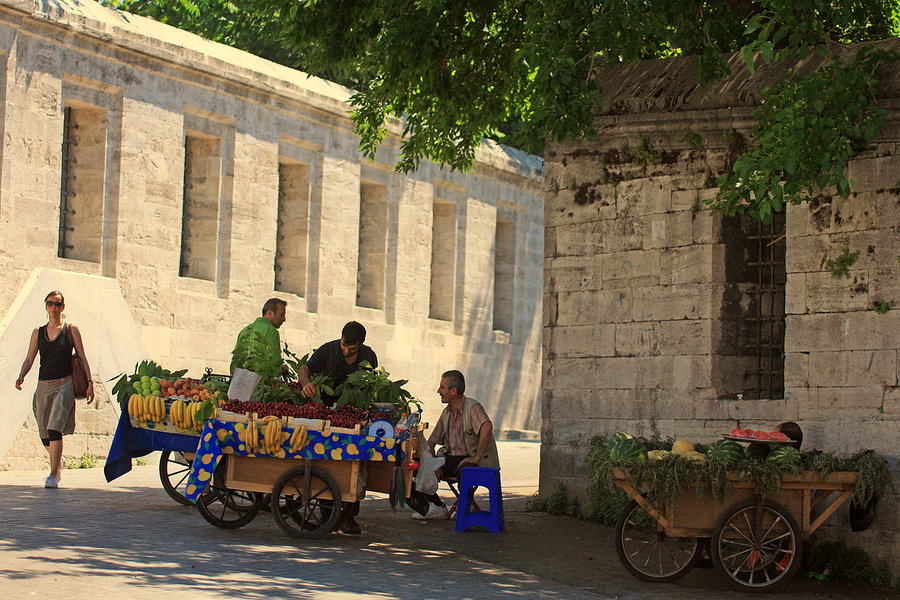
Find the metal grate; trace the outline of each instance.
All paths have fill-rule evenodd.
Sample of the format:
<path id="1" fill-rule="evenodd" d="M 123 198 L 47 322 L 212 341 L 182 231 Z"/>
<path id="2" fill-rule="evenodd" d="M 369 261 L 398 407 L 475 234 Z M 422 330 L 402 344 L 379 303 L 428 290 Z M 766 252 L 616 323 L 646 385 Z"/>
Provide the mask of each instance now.
<path id="1" fill-rule="evenodd" d="M 747 316 L 751 326 L 745 349 L 748 354 L 756 356 L 755 367 L 745 372 L 745 397 L 749 399 L 780 399 L 784 397 L 784 364 L 785 294 L 786 269 L 785 264 L 785 217 L 783 213 L 774 216 L 772 223 L 754 222 L 747 234 L 750 251 L 747 268 L 756 274 L 755 285 L 750 289 L 751 306 L 755 306 L 755 311 Z"/>
<path id="2" fill-rule="evenodd" d="M 191 148 L 192 137 L 186 135 L 184 145 L 185 156 L 183 182 L 181 247 L 179 265 L 179 277 L 190 277 L 190 266 L 189 262 L 191 237 L 191 232 L 188 223 L 190 216 L 191 192 L 193 185 L 191 182 L 191 178 L 193 163 L 193 152 Z"/>
<path id="3" fill-rule="evenodd" d="M 58 257 L 65 258 L 69 255 L 69 250 L 73 249 L 73 245 L 69 243 L 68 232 L 75 230 L 71 223 L 71 217 L 75 212 L 69 200 L 75 196 L 72 184 L 75 178 L 72 167 L 76 164 L 76 160 L 73 156 L 73 148 L 78 145 L 74 137 L 74 130 L 78 128 L 72 121 L 72 109 L 68 106 L 64 111 L 60 197 L 59 233 L 58 238 Z"/>

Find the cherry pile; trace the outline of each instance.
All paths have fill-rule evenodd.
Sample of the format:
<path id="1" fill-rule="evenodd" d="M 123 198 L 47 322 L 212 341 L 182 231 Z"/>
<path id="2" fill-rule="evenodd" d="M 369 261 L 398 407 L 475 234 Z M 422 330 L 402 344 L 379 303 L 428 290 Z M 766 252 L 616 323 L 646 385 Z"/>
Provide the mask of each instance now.
<path id="1" fill-rule="evenodd" d="M 288 402 L 269 403 L 265 403 L 250 401 L 243 401 L 230 399 L 220 407 L 224 410 L 239 413 L 256 413 L 261 417 L 272 415 L 281 416 L 304 417 L 307 416 L 300 413 L 300 407 Z"/>
<path id="2" fill-rule="evenodd" d="M 367 424 L 370 420 L 370 415 L 369 411 L 346 405 L 342 405 L 336 407 L 329 418 L 332 425 L 338 427 L 352 428 L 359 424 Z"/>
<path id="3" fill-rule="evenodd" d="M 296 406 L 297 414 L 293 416 L 311 419 L 319 419 L 323 420 L 331 418 L 332 409 L 318 402 L 308 402 L 301 406 Z"/>
<path id="4" fill-rule="evenodd" d="M 338 406 L 333 409 L 316 402 L 308 402 L 302 405 L 295 405 L 287 402 L 269 403 L 263 403 L 251 401 L 229 400 L 220 407 L 224 410 L 241 414 L 248 413 L 257 413 L 260 418 L 271 415 L 323 420 L 328 420 L 333 427 L 353 428 L 358 424 L 366 425 L 372 420 L 385 417 L 383 412 L 372 412 L 350 406 Z"/>

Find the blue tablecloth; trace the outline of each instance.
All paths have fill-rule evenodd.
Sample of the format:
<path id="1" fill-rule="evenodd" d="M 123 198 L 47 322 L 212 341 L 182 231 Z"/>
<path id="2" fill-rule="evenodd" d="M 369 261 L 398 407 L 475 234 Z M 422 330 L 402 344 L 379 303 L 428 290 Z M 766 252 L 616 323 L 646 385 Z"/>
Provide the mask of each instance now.
<path id="1" fill-rule="evenodd" d="M 275 454 L 267 454 L 264 450 L 254 454 L 248 450 L 244 440 L 245 424 L 208 419 L 201 434 L 199 446 L 195 443 L 196 456 L 193 460 L 184 495 L 189 501 L 196 502 L 210 480 L 223 454 L 233 454 L 239 456 L 270 456 L 280 458 L 295 458 L 329 460 L 358 460 L 396 462 L 396 444 L 409 438 L 408 432 L 403 432 L 396 438 L 385 438 L 363 435 L 332 432 L 324 433 L 315 430 L 307 431 L 307 443 L 296 452 L 291 451 L 288 436 L 295 431 L 291 428 L 278 429 L 285 439 L 278 442 L 278 449 Z"/>
<path id="2" fill-rule="evenodd" d="M 123 410 L 112 442 L 104 468 L 105 477 L 108 483 L 130 471 L 132 467 L 132 459 L 146 455 L 154 451 L 167 451 L 196 452 L 200 435 L 175 434 L 132 427 L 128 412 Z"/>

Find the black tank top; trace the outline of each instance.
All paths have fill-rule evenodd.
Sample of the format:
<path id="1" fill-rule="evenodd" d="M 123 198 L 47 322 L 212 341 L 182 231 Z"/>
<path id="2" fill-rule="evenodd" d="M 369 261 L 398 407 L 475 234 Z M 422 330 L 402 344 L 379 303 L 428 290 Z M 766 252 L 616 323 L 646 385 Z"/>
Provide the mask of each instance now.
<path id="1" fill-rule="evenodd" d="M 73 354 L 73 347 L 68 338 L 68 324 L 65 324 L 57 337 L 51 342 L 47 336 L 47 324 L 38 329 L 38 346 L 40 357 L 39 380 L 48 381 L 56 380 L 72 375 L 71 358 Z"/>

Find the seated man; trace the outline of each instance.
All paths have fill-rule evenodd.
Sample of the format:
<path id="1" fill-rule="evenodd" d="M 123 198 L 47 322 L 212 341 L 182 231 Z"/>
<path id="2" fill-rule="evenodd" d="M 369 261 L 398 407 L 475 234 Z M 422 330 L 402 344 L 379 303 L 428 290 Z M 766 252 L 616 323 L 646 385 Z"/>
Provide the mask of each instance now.
<path id="1" fill-rule="evenodd" d="M 465 380 L 461 371 L 453 370 L 443 373 L 439 387 L 437 391 L 446 407 L 443 411 L 428 439 L 431 454 L 435 454 L 435 445 L 441 445 L 445 461 L 438 474 L 441 479 L 459 479 L 460 469 L 467 466 L 499 468 L 499 460 L 491 421 L 480 403 L 465 396 Z M 414 514 L 412 518 L 423 519 L 447 516 L 447 508 L 436 492 L 429 498 L 431 505 L 426 515 Z"/>

